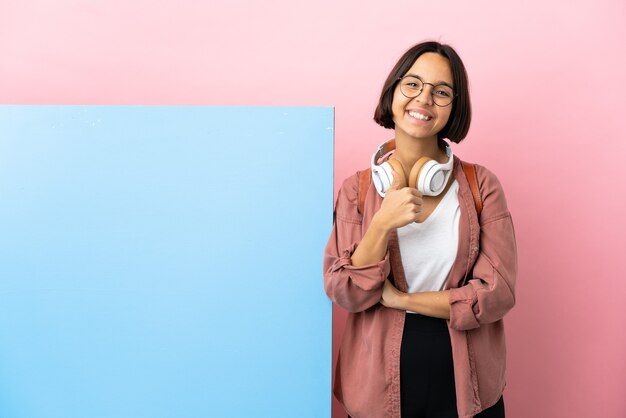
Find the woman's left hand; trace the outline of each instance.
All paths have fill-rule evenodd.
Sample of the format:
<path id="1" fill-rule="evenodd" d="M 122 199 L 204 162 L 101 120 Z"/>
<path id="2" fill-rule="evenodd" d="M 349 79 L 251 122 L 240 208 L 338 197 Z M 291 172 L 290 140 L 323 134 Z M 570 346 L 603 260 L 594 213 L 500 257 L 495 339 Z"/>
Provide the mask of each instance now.
<path id="1" fill-rule="evenodd" d="M 401 305 L 402 297 L 407 294 L 397 289 L 387 278 L 384 284 L 383 291 L 380 302 L 384 306 L 390 308 L 399 309 L 403 309 Z"/>

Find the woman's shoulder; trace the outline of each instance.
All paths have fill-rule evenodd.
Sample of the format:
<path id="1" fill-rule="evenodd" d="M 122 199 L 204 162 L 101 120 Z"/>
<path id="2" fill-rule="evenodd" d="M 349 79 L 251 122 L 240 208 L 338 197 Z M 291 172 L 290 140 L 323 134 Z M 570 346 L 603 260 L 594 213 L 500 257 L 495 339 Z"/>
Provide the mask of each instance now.
<path id="1" fill-rule="evenodd" d="M 342 182 L 340 187 L 340 191 L 349 192 L 351 191 L 355 193 L 358 188 L 359 174 L 362 171 L 355 171 L 347 177 L 344 178 Z"/>
<path id="2" fill-rule="evenodd" d="M 369 168 L 365 168 L 354 172 L 343 180 L 338 192 L 335 206 L 335 210 L 338 217 L 351 222 L 361 222 L 362 218 L 361 210 L 360 206 L 364 203 L 360 200 L 364 200 L 365 196 L 360 196 L 361 192 L 367 194 L 371 181 L 371 173 Z"/>
<path id="3" fill-rule="evenodd" d="M 371 183 L 371 169 L 368 167 L 354 172 L 343 180 L 340 187 L 339 192 L 352 199 L 358 199 L 359 188 L 362 183 Z"/>
<path id="4" fill-rule="evenodd" d="M 483 210 L 481 216 L 481 222 L 483 223 L 503 217 L 510 216 L 506 199 L 502 185 L 496 174 L 484 165 L 472 162 L 475 168 L 476 176 L 481 199 L 483 203 Z M 463 164 L 469 164 L 464 160 L 458 160 Z"/>
<path id="5" fill-rule="evenodd" d="M 344 178 L 338 191 L 335 207 L 335 209 L 339 216 L 344 217 L 352 217 L 355 215 L 358 204 L 359 175 L 359 171 L 357 171 L 352 174 L 345 178 Z"/>
<path id="6" fill-rule="evenodd" d="M 478 163 L 466 161 L 459 158 L 459 162 L 463 165 L 471 164 L 475 167 L 476 175 L 479 185 L 481 192 L 486 192 L 496 188 L 502 189 L 501 183 L 495 173 L 484 165 Z"/>

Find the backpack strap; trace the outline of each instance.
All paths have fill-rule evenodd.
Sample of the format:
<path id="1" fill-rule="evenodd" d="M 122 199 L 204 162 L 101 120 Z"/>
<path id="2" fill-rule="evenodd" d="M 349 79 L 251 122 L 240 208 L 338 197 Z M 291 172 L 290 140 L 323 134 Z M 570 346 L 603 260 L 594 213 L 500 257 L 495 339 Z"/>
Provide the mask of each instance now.
<path id="1" fill-rule="evenodd" d="M 365 199 L 371 182 L 371 167 L 367 169 L 358 172 L 358 208 L 360 214 L 362 215 L 364 210 Z"/>
<path id="2" fill-rule="evenodd" d="M 478 184 L 476 169 L 475 165 L 470 163 L 465 162 L 461 162 L 462 167 L 465 174 L 467 178 L 469 185 L 474 201 L 478 217 L 480 217 L 481 211 L 482 213 L 483 204 Z"/>
<path id="3" fill-rule="evenodd" d="M 480 193 L 475 165 L 467 162 L 461 162 L 463 170 L 467 178 L 474 201 L 478 217 L 480 217 L 483 206 L 482 198 Z M 358 207 L 359 213 L 363 214 L 366 196 L 371 182 L 371 168 L 358 172 Z"/>

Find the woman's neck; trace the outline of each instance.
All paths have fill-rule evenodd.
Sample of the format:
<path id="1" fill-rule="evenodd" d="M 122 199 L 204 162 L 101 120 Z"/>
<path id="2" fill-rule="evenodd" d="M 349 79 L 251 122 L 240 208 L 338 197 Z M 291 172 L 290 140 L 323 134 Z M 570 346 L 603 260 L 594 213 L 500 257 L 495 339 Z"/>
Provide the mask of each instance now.
<path id="1" fill-rule="evenodd" d="M 436 160 L 441 163 L 445 163 L 447 160 L 447 155 L 439 146 L 437 137 L 420 139 L 397 134 L 396 132 L 396 149 L 393 157 L 397 159 L 403 164 L 405 170 L 410 170 L 419 158 L 426 157 Z"/>

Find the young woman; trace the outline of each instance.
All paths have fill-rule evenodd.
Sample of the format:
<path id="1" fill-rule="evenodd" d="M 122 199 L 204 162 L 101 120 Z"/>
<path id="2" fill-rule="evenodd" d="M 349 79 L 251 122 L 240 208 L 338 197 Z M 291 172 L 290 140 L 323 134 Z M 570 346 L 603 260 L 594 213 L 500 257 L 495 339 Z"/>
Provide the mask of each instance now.
<path id="1" fill-rule="evenodd" d="M 394 129 L 394 139 L 382 145 L 372 158 L 371 182 L 363 183 L 362 177 L 370 173 L 355 174 L 344 181 L 336 201 L 334 226 L 324 254 L 324 288 L 332 301 L 349 311 L 335 373 L 334 394 L 353 418 L 388 418 L 504 417 L 505 353 L 503 317 L 514 305 L 517 268 L 516 246 L 512 221 L 501 186 L 494 174 L 481 166 L 475 165 L 476 182 L 468 181 L 461 160 L 453 155 L 444 138 L 457 143 L 465 137 L 469 128 L 471 112 L 466 71 L 454 48 L 435 42 L 423 42 L 409 49 L 395 65 L 384 84 L 374 119 L 385 128 Z M 477 184 L 480 197 L 475 202 L 471 184 Z"/>

